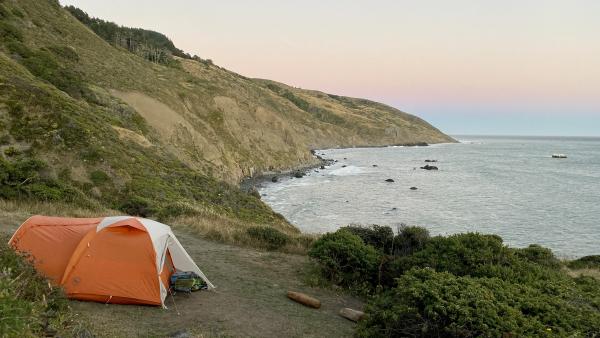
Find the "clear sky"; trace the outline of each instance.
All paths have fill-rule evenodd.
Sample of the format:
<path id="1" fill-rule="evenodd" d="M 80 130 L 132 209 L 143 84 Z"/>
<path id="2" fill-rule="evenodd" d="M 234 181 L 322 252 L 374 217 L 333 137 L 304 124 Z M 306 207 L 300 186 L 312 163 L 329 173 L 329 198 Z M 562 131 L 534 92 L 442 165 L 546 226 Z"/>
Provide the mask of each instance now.
<path id="1" fill-rule="evenodd" d="M 217 1 L 157 0 L 60 0 L 63 5 L 72 4 L 95 16 L 125 25 L 155 30 L 166 34 L 184 51 L 211 59 L 217 64 L 246 76 L 272 79 L 303 88 L 316 89 L 335 94 L 375 99 L 422 117 L 446 132 L 453 134 L 583 135 L 600 137 L 600 0 L 488 0 L 416 0 L 412 1 L 394 0 L 353 1 L 347 0 L 223 0 Z"/>

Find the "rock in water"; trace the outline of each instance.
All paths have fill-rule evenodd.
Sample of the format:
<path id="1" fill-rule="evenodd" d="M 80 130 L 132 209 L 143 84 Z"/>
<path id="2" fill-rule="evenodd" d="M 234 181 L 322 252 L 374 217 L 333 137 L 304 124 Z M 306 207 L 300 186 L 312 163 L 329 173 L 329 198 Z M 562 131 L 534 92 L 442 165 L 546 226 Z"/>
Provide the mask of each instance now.
<path id="1" fill-rule="evenodd" d="M 304 173 L 300 171 L 296 171 L 293 175 L 293 177 L 298 178 L 302 178 L 304 175 Z"/>
<path id="2" fill-rule="evenodd" d="M 271 179 L 272 182 L 274 183 L 278 182 L 278 176 L 273 176 Z"/>
<path id="3" fill-rule="evenodd" d="M 322 164 L 320 167 L 321 170 L 324 170 L 325 168 L 324 164 L 323 166 Z"/>
<path id="4" fill-rule="evenodd" d="M 343 168 L 347 167 L 347 165 L 342 165 L 342 169 Z"/>
<path id="5" fill-rule="evenodd" d="M 319 300 L 302 293 L 292 291 L 288 291 L 287 293 L 287 297 L 294 301 L 295 301 L 306 306 L 318 309 L 321 305 L 321 302 Z"/>
<path id="6" fill-rule="evenodd" d="M 438 170 L 438 167 L 429 165 L 425 165 L 425 166 L 419 168 L 426 170 Z"/>
<path id="7" fill-rule="evenodd" d="M 427 163 L 433 163 L 437 162 L 437 160 L 433 160 L 427 159 L 424 161 Z"/>
<path id="8" fill-rule="evenodd" d="M 394 180 L 390 178 L 388 179 L 386 179 L 385 182 L 390 182 L 390 183 L 394 182 Z"/>
<path id="9" fill-rule="evenodd" d="M 363 318 L 365 314 L 361 311 L 356 310 L 349 308 L 344 308 L 340 310 L 339 314 L 343 317 L 355 322 L 357 322 Z"/>
<path id="10" fill-rule="evenodd" d="M 410 190 L 416 190 L 419 188 L 412 186 L 414 187 L 410 187 Z"/>

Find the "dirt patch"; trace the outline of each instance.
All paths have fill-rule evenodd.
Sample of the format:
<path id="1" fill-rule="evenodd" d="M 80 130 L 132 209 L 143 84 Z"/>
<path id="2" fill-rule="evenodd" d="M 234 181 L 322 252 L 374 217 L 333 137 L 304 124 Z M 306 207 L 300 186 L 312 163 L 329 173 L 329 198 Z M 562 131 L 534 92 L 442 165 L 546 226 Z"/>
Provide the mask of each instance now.
<path id="1" fill-rule="evenodd" d="M 148 123 L 152 127 L 157 131 L 162 141 L 166 144 L 170 146 L 170 150 L 181 160 L 187 164 L 197 169 L 202 169 L 197 159 L 202 158 L 217 166 L 222 165 L 221 154 L 217 147 L 212 144 L 189 122 L 179 113 L 165 104 L 149 96 L 139 92 L 123 92 L 116 90 L 111 90 L 110 93 L 114 96 L 122 100 L 136 110 Z"/>
<path id="2" fill-rule="evenodd" d="M 151 147 L 152 143 L 145 137 L 128 129 L 115 126 L 111 126 L 119 135 L 120 139 L 128 141 L 133 142 L 145 148 Z"/>
<path id="3" fill-rule="evenodd" d="M 598 269 L 594 269 L 587 268 L 583 269 L 567 269 L 567 273 L 572 277 L 576 277 L 587 276 L 595 278 L 599 280 L 600 280 L 600 270 Z"/>
<path id="4" fill-rule="evenodd" d="M 115 90 L 111 90 L 111 94 L 126 102 L 126 103 L 132 107 L 141 115 L 145 118 L 148 123 L 160 133 L 161 137 L 167 140 L 182 127 L 183 127 L 193 130 L 193 127 L 180 115 L 168 106 L 161 102 L 144 94 L 137 92 L 123 92 Z"/>
<path id="5" fill-rule="evenodd" d="M 166 300 L 167 310 L 158 307 L 123 305 L 110 305 L 88 302 L 72 301 L 71 305 L 83 320 L 88 322 L 96 335 L 102 337 L 164 336 L 185 329 L 198 336 L 272 337 L 343 337 L 352 335 L 355 324 L 339 316 L 338 311 L 344 307 L 362 309 L 362 303 L 353 297 L 339 294 L 331 290 L 307 287 L 302 281 L 303 272 L 308 262 L 305 256 L 266 252 L 226 245 L 201 239 L 185 231 L 174 229 L 177 236 L 194 260 L 217 287 L 216 291 L 202 291 L 190 295 L 178 294 Z M 28 217 L 27 213 L 0 211 L 0 231 L 11 233 Z M 286 298 L 287 290 L 304 292 L 321 300 L 323 306 L 317 310 L 305 307 Z"/>

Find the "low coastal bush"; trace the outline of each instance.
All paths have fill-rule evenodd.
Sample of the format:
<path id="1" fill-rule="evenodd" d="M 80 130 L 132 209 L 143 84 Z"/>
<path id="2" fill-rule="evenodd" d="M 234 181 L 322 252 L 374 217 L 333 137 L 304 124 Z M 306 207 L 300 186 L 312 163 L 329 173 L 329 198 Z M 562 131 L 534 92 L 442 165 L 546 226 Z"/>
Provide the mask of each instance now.
<path id="1" fill-rule="evenodd" d="M 530 262 L 534 263 L 551 268 L 558 269 L 560 266 L 560 262 L 554 255 L 550 249 L 541 246 L 536 244 L 533 244 L 525 248 L 519 249 L 514 249 L 517 256 Z"/>
<path id="2" fill-rule="evenodd" d="M 48 166 L 44 161 L 32 158 L 18 158 L 11 161 L 0 158 L 0 198 L 9 199 L 31 199 L 45 201 L 62 201 L 69 202 L 81 197 L 81 193 L 73 187 L 58 180 L 47 176 L 45 172 Z"/>
<path id="3" fill-rule="evenodd" d="M 573 295 L 570 285 L 560 285 L 564 292 L 559 295 L 548 294 L 536 288 L 495 278 L 477 278 L 465 276 L 460 277 L 446 272 L 437 272 L 432 269 L 414 269 L 398 278 L 398 286 L 374 297 L 367 307 L 367 316 L 359 325 L 357 335 L 362 337 L 495 337 L 538 336 L 554 335 L 559 336 L 588 336 L 592 337 L 600 331 L 600 312 L 590 304 Z"/>
<path id="4" fill-rule="evenodd" d="M 399 233 L 395 236 L 394 243 L 394 254 L 399 255 L 409 255 L 424 248 L 429 241 L 430 237 L 428 230 L 422 227 L 402 225 L 399 229 Z"/>
<path id="5" fill-rule="evenodd" d="M 89 177 L 92 182 L 96 185 L 101 185 L 106 183 L 110 181 L 110 176 L 103 171 L 101 170 L 95 170 L 90 173 Z"/>
<path id="6" fill-rule="evenodd" d="M 148 199 L 143 197 L 137 196 L 132 196 L 126 199 L 119 207 L 118 209 L 132 216 L 149 217 L 154 214 L 156 210 L 152 202 Z"/>
<path id="7" fill-rule="evenodd" d="M 246 231 L 248 235 L 252 238 L 258 241 L 264 245 L 270 250 L 275 250 L 287 244 L 291 241 L 290 237 L 282 232 L 276 229 L 271 227 L 258 226 L 249 227 Z"/>
<path id="8" fill-rule="evenodd" d="M 572 269 L 600 269 L 600 255 L 592 255 L 590 256 L 585 256 L 575 260 L 571 261 L 567 264 L 568 267 Z"/>
<path id="9" fill-rule="evenodd" d="M 351 226 L 323 236 L 315 242 L 309 254 L 319 266 L 324 278 L 338 285 L 353 290 L 359 285 L 368 289 L 363 295 L 373 295 L 368 301 L 366 320 L 360 323 L 357 335 L 367 337 L 425 336 L 441 337 L 522 336 L 556 335 L 561 336 L 594 336 L 600 332 L 600 281 L 590 277 L 571 278 L 551 250 L 535 244 L 525 248 L 508 248 L 499 236 L 471 233 L 430 237 L 426 229 L 417 227 L 402 227 L 394 238 L 393 250 L 383 250 L 388 243 L 375 235 L 388 232 L 380 227 L 363 227 Z M 570 263 L 576 266 L 595 265 L 597 255 Z"/>
<path id="10" fill-rule="evenodd" d="M 326 278 L 336 284 L 353 288 L 356 284 L 367 283 L 371 285 L 377 278 L 377 269 L 380 258 L 380 255 L 374 247 L 365 244 L 361 238 L 347 230 L 343 229 L 333 233 L 329 233 L 324 235 L 315 242 L 309 252 L 309 256 L 316 260 L 319 264 Z"/>
<path id="11" fill-rule="evenodd" d="M 391 228 L 387 226 L 371 225 L 372 226 L 350 225 L 351 226 L 342 227 L 341 230 L 345 230 L 361 238 L 365 244 L 372 246 L 381 252 L 387 254 L 391 254 L 394 241 L 394 234 Z"/>
<path id="12" fill-rule="evenodd" d="M 8 238 L 0 235 L 0 337 L 27 337 L 42 336 L 63 331 L 71 331 L 74 325 L 73 318 L 69 308 L 68 303 L 60 288 L 50 286 L 47 280 L 40 276 L 26 258 L 17 254 L 14 250 L 7 245 Z"/>

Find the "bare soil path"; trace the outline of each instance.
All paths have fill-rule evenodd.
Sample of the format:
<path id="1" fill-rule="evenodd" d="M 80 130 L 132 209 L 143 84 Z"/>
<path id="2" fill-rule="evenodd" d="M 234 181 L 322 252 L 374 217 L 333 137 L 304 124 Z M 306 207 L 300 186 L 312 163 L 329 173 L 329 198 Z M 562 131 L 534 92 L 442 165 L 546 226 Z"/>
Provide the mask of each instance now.
<path id="1" fill-rule="evenodd" d="M 308 262 L 307 257 L 273 252 L 265 252 L 208 241 L 189 233 L 175 230 L 177 236 L 189 253 L 207 276 L 218 288 L 214 291 L 204 291 L 191 294 L 177 294 L 174 298 L 168 297 L 166 310 L 158 307 L 104 304 L 75 301 L 71 302 L 73 308 L 98 336 L 117 337 L 164 337 L 181 330 L 187 330 L 192 336 L 205 337 L 343 337 L 352 335 L 355 324 L 337 315 L 342 307 L 362 308 L 362 303 L 355 298 L 326 289 L 308 287 L 303 282 L 303 272 Z M 11 233 L 30 215 L 0 210 L 0 232 Z M 285 297 L 288 290 L 304 292 L 321 300 L 323 306 L 319 309 L 311 309 L 291 301 Z"/>

